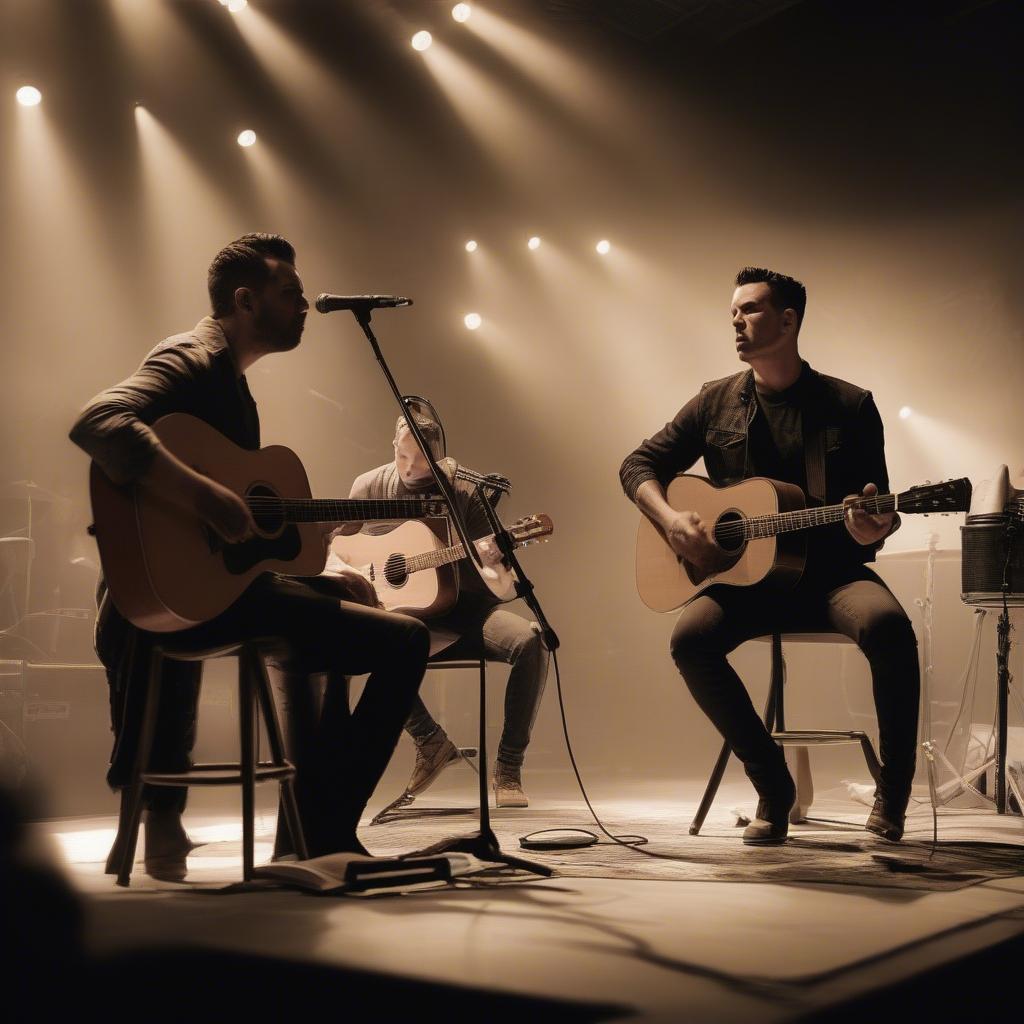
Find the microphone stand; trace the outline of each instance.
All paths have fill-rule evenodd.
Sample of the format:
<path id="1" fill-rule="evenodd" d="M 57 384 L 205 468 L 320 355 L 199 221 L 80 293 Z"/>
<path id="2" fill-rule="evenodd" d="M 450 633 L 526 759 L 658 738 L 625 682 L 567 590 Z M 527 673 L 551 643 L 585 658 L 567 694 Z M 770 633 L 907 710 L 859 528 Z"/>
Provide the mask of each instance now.
<path id="1" fill-rule="evenodd" d="M 560 645 L 560 640 L 548 621 L 536 596 L 534 586 L 523 570 L 515 553 L 515 546 L 510 536 L 499 520 L 492 504 L 484 490 L 484 484 L 478 483 L 475 489 L 475 494 L 483 507 L 493 533 L 496 545 L 502 553 L 504 565 L 516 575 L 515 589 L 517 597 L 522 598 L 532 612 L 540 626 L 545 646 L 549 651 L 556 651 Z"/>
<path id="2" fill-rule="evenodd" d="M 409 856 L 427 856 L 447 852 L 461 852 L 470 854 L 482 861 L 499 864 L 547 877 L 554 874 L 553 868 L 504 853 L 490 825 L 486 740 L 486 689 L 482 649 L 480 653 L 479 722 L 479 827 L 477 831 L 442 840 Z M 407 407 L 405 400 L 388 366 L 371 327 L 372 305 L 368 302 L 353 307 L 352 311 L 368 341 L 417 445 L 430 467 L 433 478 L 448 507 L 448 512 L 465 551 L 479 573 L 483 568 L 482 558 L 469 536 L 465 520 L 457 503 L 454 487 L 432 456 L 413 414 Z M 521 573 L 510 540 L 482 489 L 483 484 L 477 482 L 475 494 L 482 500 L 489 521 L 494 529 L 496 543 L 511 566 Z M 517 596 L 523 596 L 543 627 L 546 645 L 550 637 L 557 648 L 558 639 L 547 623 L 533 593 L 533 588 L 527 579 L 527 589 L 520 594 L 520 584 L 516 584 Z"/>

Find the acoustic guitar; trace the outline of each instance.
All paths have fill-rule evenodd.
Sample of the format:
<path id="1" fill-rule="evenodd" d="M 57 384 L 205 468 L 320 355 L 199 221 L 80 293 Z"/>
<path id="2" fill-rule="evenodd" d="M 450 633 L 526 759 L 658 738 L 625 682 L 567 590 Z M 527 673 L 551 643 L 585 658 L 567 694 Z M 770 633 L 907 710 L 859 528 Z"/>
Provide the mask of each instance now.
<path id="1" fill-rule="evenodd" d="M 338 559 L 337 568 L 348 567 L 360 573 L 372 583 L 382 604 L 386 609 L 410 614 L 422 619 L 435 617 L 450 609 L 458 598 L 458 587 L 454 572 L 436 572 L 464 558 L 467 552 L 463 544 L 447 545 L 427 524 L 409 521 L 384 534 L 358 534 L 336 537 L 332 542 L 327 571 L 331 573 L 333 560 Z M 523 517 L 505 529 L 516 547 L 544 541 L 553 533 L 553 521 L 545 514 L 534 514 Z M 479 570 L 498 599 L 507 600 L 514 596 L 514 573 L 500 564 Z"/>
<path id="2" fill-rule="evenodd" d="M 666 502 L 677 511 L 695 511 L 707 525 L 718 549 L 719 560 L 710 572 L 704 572 L 674 552 L 660 529 L 643 516 L 639 526 L 636 549 L 636 581 L 641 600 L 654 611 L 675 611 L 713 585 L 750 586 L 771 578 L 782 588 L 796 583 L 804 568 L 805 542 L 799 531 L 844 520 L 848 504 L 807 508 L 803 491 L 795 485 L 757 476 L 723 488 L 715 488 L 705 477 L 681 474 L 666 489 Z M 948 513 L 968 510 L 972 484 L 966 478 L 914 487 L 905 492 L 856 498 L 849 503 L 874 515 L 896 511 L 903 513 Z"/>
<path id="3" fill-rule="evenodd" d="M 380 500 L 312 498 L 307 475 L 297 455 L 285 446 L 270 446 L 254 451 L 242 449 L 200 419 L 176 412 L 158 420 L 152 427 L 163 445 L 190 467 L 227 487 L 246 500 L 255 521 L 258 535 L 241 543 L 227 543 L 202 521 L 137 485 L 116 486 L 94 462 L 90 471 L 90 489 L 96 538 L 105 579 L 115 608 L 137 627 L 156 632 L 176 631 L 208 621 L 227 609 L 259 574 L 269 571 L 312 576 L 322 572 L 327 558 L 327 534 L 320 524 L 360 520 L 408 519 L 445 516 L 444 501 L 412 499 Z"/>

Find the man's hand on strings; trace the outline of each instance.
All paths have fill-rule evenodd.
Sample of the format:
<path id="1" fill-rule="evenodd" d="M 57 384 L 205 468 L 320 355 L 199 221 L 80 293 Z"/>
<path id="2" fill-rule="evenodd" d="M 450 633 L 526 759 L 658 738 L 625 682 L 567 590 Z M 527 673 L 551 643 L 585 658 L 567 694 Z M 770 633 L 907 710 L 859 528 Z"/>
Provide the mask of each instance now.
<path id="1" fill-rule="evenodd" d="M 499 565 L 502 561 L 502 553 L 493 540 L 486 538 L 475 542 L 477 549 L 480 554 L 483 565 L 489 568 Z"/>
<path id="2" fill-rule="evenodd" d="M 246 502 L 233 491 L 214 480 L 205 477 L 197 484 L 194 501 L 195 513 L 222 538 L 229 543 L 237 543 L 252 538 L 256 533 L 256 525 Z"/>
<path id="3" fill-rule="evenodd" d="M 873 483 L 867 483 L 864 488 L 861 496 L 849 495 L 843 500 L 846 507 L 844 522 L 849 533 L 859 544 L 867 546 L 875 544 L 891 533 L 895 512 L 872 514 L 852 504 L 860 497 L 870 497 L 878 494 L 878 487 Z"/>
<path id="4" fill-rule="evenodd" d="M 720 564 L 722 553 L 709 531 L 707 525 L 697 513 L 690 511 L 678 512 L 666 525 L 665 532 L 666 538 L 673 551 L 698 569 L 706 573 L 714 571 Z"/>

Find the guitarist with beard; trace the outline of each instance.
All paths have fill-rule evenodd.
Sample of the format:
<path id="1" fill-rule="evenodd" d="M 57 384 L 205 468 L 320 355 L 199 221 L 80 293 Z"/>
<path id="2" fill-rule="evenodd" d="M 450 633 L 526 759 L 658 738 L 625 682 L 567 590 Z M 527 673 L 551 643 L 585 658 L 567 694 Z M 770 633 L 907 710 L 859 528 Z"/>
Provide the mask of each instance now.
<path id="1" fill-rule="evenodd" d="M 298 347 L 308 307 L 290 243 L 276 235 L 253 232 L 222 248 L 209 267 L 208 286 L 212 310 L 193 330 L 168 339 L 155 348 L 131 377 L 91 399 L 69 434 L 114 484 L 148 490 L 186 516 L 196 517 L 227 542 L 240 542 L 253 537 L 257 527 L 247 505 L 234 491 L 189 467 L 162 444 L 151 426 L 168 413 L 187 413 L 204 421 L 241 448 L 255 451 L 260 445 L 258 410 L 246 383 L 245 371 L 262 356 Z M 429 631 L 416 619 L 363 606 L 358 586 L 325 594 L 303 581 L 268 572 L 259 575 L 227 611 L 204 623 L 158 636 L 163 647 L 187 651 L 217 647 L 247 639 L 275 638 L 274 659 L 295 678 L 331 670 L 371 675 L 353 714 L 337 718 L 332 734 L 297 727 L 294 707 L 288 730 L 302 741 L 290 743 L 297 770 L 296 794 L 311 857 L 341 851 L 366 853 L 356 834 L 359 818 L 390 758 L 423 675 L 429 646 Z M 115 789 L 128 785 L 138 737 L 138 692 L 147 685 L 150 650 L 158 635 L 132 625 L 113 604 L 102 582 L 96 633 L 97 651 L 109 675 L 115 744 L 107 779 Z M 196 663 L 166 662 L 151 769 L 176 772 L 191 767 L 200 669 Z M 146 794 L 145 863 L 149 875 L 177 881 L 184 877 L 190 843 L 181 823 L 185 789 L 151 786 Z"/>
<path id="2" fill-rule="evenodd" d="M 799 355 L 798 336 L 806 305 L 806 290 L 800 282 L 770 270 L 746 267 L 737 276 L 731 311 L 737 356 L 750 368 L 704 386 L 666 426 L 626 457 L 619 472 L 624 492 L 662 533 L 675 552 L 701 570 L 712 571 L 721 552 L 698 512 L 671 508 L 664 488 L 702 457 L 712 485 L 725 486 L 756 475 L 799 485 L 812 504 L 834 503 L 888 489 L 882 423 L 870 392 L 812 369 Z M 684 606 L 671 636 L 672 657 L 696 701 L 740 759 L 759 796 L 756 818 L 743 833 L 744 844 L 765 845 L 784 843 L 796 794 L 782 751 L 772 739 L 726 655 L 746 640 L 774 632 L 836 631 L 854 639 L 869 661 L 879 728 L 882 774 L 866 829 L 893 842 L 902 838 L 915 765 L 919 680 L 916 638 L 906 613 L 878 576 L 865 566 L 900 523 L 896 513 L 875 515 L 851 506 L 843 522 L 807 533 L 807 563 L 796 587 L 782 596 L 770 581 L 743 588 L 712 586 Z"/>
<path id="3" fill-rule="evenodd" d="M 453 638 L 454 642 L 444 650 L 445 657 L 472 656 L 473 639 L 482 635 L 486 660 L 503 662 L 511 667 L 506 687 L 503 730 L 499 741 L 492 782 L 497 807 L 528 807 L 528 800 L 522 785 L 522 766 L 546 682 L 549 657 L 537 625 L 503 608 L 465 558 L 457 566 L 459 596 L 453 608 L 428 622 L 433 632 Z M 431 470 L 402 416 L 398 418 L 393 442 L 394 461 L 365 472 L 353 482 L 350 499 L 384 499 L 437 496 Z M 485 566 L 498 564 L 502 555 L 488 537 L 492 528 L 468 478 L 477 476 L 444 456 L 441 424 L 415 407 L 412 415 L 444 471 L 453 479 L 453 485 L 472 540 L 476 540 Z M 413 797 L 425 790 L 447 766 L 460 759 L 460 752 L 417 695 L 405 727 L 416 747 L 416 761 L 404 795 Z M 333 553 L 328 562 L 327 573 L 345 571 L 346 561 Z M 337 532 L 342 535 L 355 532 L 361 524 L 348 523 Z M 344 554 L 343 540 L 334 544 Z"/>

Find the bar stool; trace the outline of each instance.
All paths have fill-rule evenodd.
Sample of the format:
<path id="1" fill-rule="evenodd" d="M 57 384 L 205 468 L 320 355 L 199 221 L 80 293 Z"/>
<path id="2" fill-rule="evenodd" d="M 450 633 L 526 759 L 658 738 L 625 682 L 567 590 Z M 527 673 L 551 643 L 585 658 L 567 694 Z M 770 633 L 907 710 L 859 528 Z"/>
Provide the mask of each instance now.
<path id="1" fill-rule="evenodd" d="M 880 778 L 880 764 L 870 739 L 862 730 L 787 730 L 785 725 L 784 694 L 786 667 L 782 647 L 782 642 L 828 644 L 855 644 L 849 637 L 835 632 L 776 633 L 755 638 L 759 642 L 771 642 L 771 678 L 764 716 L 765 726 L 780 747 L 797 747 L 797 799 L 789 819 L 794 823 L 803 821 L 813 798 L 813 786 L 810 773 L 808 747 L 859 742 L 869 772 L 876 785 Z M 689 835 L 698 835 L 723 778 L 732 749 L 725 742 L 715 764 L 699 807 L 689 829 Z"/>
<path id="2" fill-rule="evenodd" d="M 166 649 L 157 644 L 152 650 L 138 746 L 130 784 L 123 790 L 117 834 L 106 864 L 106 874 L 117 874 L 117 885 L 128 886 L 135 854 L 143 804 L 143 790 L 146 785 L 169 786 L 240 786 L 242 798 L 243 843 L 243 877 L 246 882 L 254 877 L 255 783 L 277 781 L 281 791 L 281 804 L 297 856 L 304 860 L 308 855 L 293 788 L 295 768 L 285 757 L 282 736 L 269 680 L 260 650 L 260 640 L 251 640 L 209 649 L 185 652 Z M 239 761 L 199 764 L 184 772 L 153 772 L 148 770 L 159 704 L 163 660 L 200 662 L 229 656 L 238 658 L 238 677 L 240 752 Z M 260 714 L 266 730 L 272 760 L 255 762 L 255 749 Z"/>

